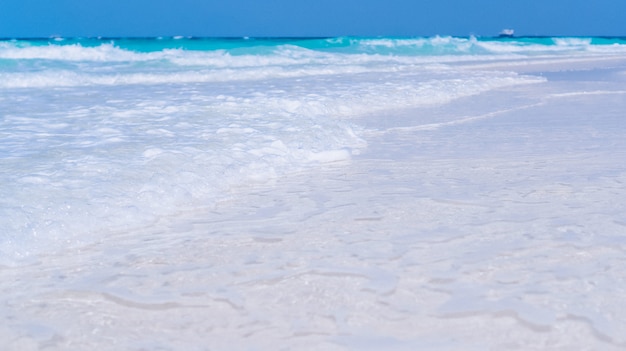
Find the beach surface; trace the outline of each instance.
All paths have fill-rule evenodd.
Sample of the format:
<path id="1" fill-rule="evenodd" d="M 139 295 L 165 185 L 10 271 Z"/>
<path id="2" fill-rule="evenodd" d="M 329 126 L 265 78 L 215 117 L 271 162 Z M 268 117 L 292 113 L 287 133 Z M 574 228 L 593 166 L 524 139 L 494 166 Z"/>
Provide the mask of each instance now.
<path id="1" fill-rule="evenodd" d="M 363 114 L 351 121 L 363 127 L 359 135 L 368 145 L 353 156 L 256 184 L 243 184 L 231 189 L 232 198 L 174 216 L 163 216 L 150 226 L 109 234 L 105 240 L 42 254 L 35 261 L 0 267 L 0 337 L 4 350 L 546 350 L 626 349 L 626 183 L 626 57 L 558 61 L 511 60 L 494 63 L 461 63 L 482 70 L 506 70 L 545 78 L 545 82 L 502 87 L 442 104 Z"/>

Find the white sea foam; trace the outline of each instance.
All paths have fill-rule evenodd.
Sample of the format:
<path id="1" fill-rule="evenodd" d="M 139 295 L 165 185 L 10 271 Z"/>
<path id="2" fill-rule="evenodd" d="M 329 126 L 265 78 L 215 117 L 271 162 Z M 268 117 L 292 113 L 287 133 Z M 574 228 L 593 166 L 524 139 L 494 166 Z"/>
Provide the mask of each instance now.
<path id="1" fill-rule="evenodd" d="M 42 249 L 97 240 L 102 232 L 149 224 L 159 217 L 211 204 L 227 196 L 229 189 L 250 182 L 264 182 L 307 167 L 310 163 L 346 161 L 364 145 L 357 128 L 346 121 L 353 117 L 387 110 L 439 104 L 505 86 L 542 82 L 542 78 L 523 76 L 508 72 L 465 71 L 442 65 L 417 65 L 409 59 L 360 54 L 355 55 L 333 54 L 282 46 L 274 56 L 236 56 L 221 52 L 192 52 L 169 50 L 144 54 L 127 51 L 105 44 L 94 48 L 83 48 L 76 45 L 14 49 L 4 52 L 4 57 L 11 57 L 12 50 L 21 52 L 20 59 L 44 58 L 52 61 L 46 70 L 0 71 L 0 88 L 12 98 L 2 101 L 3 119 L 0 125 L 0 151 L 5 157 L 2 184 L 20 184 L 2 188 L 2 235 L 4 256 L 8 261 Z"/>
<path id="2" fill-rule="evenodd" d="M 363 148 L 363 143 L 355 134 L 350 126 L 310 116 L 290 114 L 279 110 L 264 110 L 246 113 L 237 107 L 166 106 L 174 102 L 168 101 L 130 108 L 137 100 L 130 99 L 121 104 L 92 108 L 47 114 L 45 124 L 38 118 L 30 119 L 7 115 L 0 130 L 4 137 L 2 142 L 3 166 L 2 184 L 13 184 L 3 188 L 2 224 L 3 262 L 44 250 L 54 250 L 96 240 L 107 232 L 149 224 L 160 216 L 191 210 L 195 207 L 209 206 L 216 201 L 228 198 L 229 189 L 252 182 L 267 181 L 290 172 L 297 171 L 312 162 L 329 162 L 350 159 L 351 149 Z M 270 120 L 265 114 L 274 115 Z M 69 109 L 77 108 L 63 104 Z M 68 125 L 67 120 L 76 121 Z"/>
<path id="3" fill-rule="evenodd" d="M 86 47 L 79 44 L 67 45 L 24 46 L 18 45 L 11 42 L 2 42 L 0 45 L 0 59 L 22 59 L 26 60 L 39 59 L 66 61 L 97 61 L 106 62 L 133 61 L 151 59 L 161 56 L 161 54 L 154 55 L 147 53 L 143 54 L 121 49 L 109 43 L 99 45 L 95 47 Z"/>

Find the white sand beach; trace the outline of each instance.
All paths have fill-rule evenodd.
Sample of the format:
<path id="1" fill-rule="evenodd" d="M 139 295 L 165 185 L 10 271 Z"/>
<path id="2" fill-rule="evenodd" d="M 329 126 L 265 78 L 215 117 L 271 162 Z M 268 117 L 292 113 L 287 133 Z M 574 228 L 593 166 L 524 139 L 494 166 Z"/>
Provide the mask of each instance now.
<path id="1" fill-rule="evenodd" d="M 352 121 L 364 127 L 360 134 L 368 146 L 348 160 L 323 164 L 318 168 L 231 190 L 232 199 L 196 211 L 162 219 L 146 228 L 110 234 L 106 240 L 40 255 L 35 262 L 0 267 L 0 338 L 4 350 L 540 350 L 618 350 L 626 348 L 626 254 L 626 57 L 528 63 L 523 60 L 476 65 L 479 70 L 503 68 L 546 78 L 544 83 L 508 86 L 446 103 L 366 114 Z"/>

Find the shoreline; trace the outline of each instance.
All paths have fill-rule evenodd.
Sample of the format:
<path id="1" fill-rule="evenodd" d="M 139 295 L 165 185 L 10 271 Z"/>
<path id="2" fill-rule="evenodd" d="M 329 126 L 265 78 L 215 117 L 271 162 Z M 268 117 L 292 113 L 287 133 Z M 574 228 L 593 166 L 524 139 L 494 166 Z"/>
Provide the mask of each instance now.
<path id="1" fill-rule="evenodd" d="M 497 89 L 439 106 L 428 106 L 397 112 L 394 116 L 360 117 L 354 122 L 365 127 L 368 147 L 346 164 L 327 164 L 309 172 L 277 178 L 272 185 L 238 189 L 233 201 L 187 218 L 165 218 L 155 227 L 124 234 L 57 256 L 45 257 L 38 265 L 0 268 L 6 324 L 0 328 L 0 339 L 11 340 L 8 349 L 35 347 L 99 349 L 115 348 L 216 349 L 278 348 L 338 350 L 376 348 L 392 349 L 577 348 L 621 349 L 626 347 L 623 299 L 626 240 L 622 239 L 626 221 L 626 161 L 625 123 L 626 99 L 621 78 L 593 82 L 569 72 L 560 80 Z M 488 114 L 492 117 L 453 124 L 460 119 Z M 427 129 L 412 128 L 435 123 L 439 127 Z"/>

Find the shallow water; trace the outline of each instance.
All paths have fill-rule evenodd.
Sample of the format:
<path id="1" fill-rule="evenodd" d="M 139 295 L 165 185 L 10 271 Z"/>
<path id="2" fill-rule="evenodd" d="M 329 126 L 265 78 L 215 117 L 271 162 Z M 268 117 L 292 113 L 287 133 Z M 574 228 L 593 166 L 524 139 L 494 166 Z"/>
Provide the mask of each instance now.
<path id="1" fill-rule="evenodd" d="M 0 175 L 0 262 L 11 265 L 21 260 L 36 260 L 37 254 L 105 240 L 109 232 L 152 225 L 157 218 L 208 206 L 230 197 L 230 189 L 253 182 L 266 182 L 328 162 L 346 160 L 366 147 L 359 126 L 350 120 L 363 114 L 424 105 L 437 105 L 503 86 L 542 82 L 543 78 L 504 71 L 467 70 L 430 62 L 439 56 L 426 56 L 417 48 L 412 55 L 386 55 L 361 49 L 366 40 L 332 49 L 332 40 L 259 40 L 259 45 L 251 45 L 248 40 L 147 40 L 70 39 L 58 41 L 0 41 L 0 111 L 0 152 L 2 168 Z M 401 47 L 408 40 L 387 42 Z M 322 46 L 314 51 L 304 44 Z"/>
<path id="2" fill-rule="evenodd" d="M 158 107 L 134 105 L 141 94 L 128 88 L 108 112 L 132 123 L 116 125 L 119 140 L 99 149 L 89 142 L 104 142 L 88 133 L 94 128 L 63 122 L 83 132 L 71 136 L 44 132 L 52 127 L 26 120 L 22 130 L 60 147 L 47 150 L 29 142 L 27 151 L 41 156 L 34 164 L 54 168 L 49 177 L 59 175 L 57 193 L 31 179 L 30 188 L 62 195 L 15 199 L 15 187 L 4 202 L 47 204 L 59 199 L 84 198 L 74 192 L 89 189 L 108 211 L 122 210 L 113 205 L 130 203 L 139 208 L 126 222 L 100 209 L 65 218 L 66 222 L 98 226 L 113 221 L 106 234 L 58 231 L 53 247 L 40 247 L 38 235 L 4 245 L 14 251 L 27 247 L 37 252 L 7 259 L 1 270 L 0 338 L 9 349 L 278 349 L 623 349 L 626 345 L 622 298 L 626 285 L 623 277 L 626 221 L 624 205 L 626 174 L 624 59 L 615 56 L 611 68 L 598 71 L 593 67 L 606 65 L 604 58 L 587 57 L 583 70 L 567 56 L 556 72 L 551 64 L 529 76 L 512 73 L 527 70 L 529 59 L 507 62 L 508 71 L 491 71 L 490 62 L 478 69 L 474 63 L 425 74 L 418 66 L 415 76 L 377 73 L 319 78 L 318 83 L 283 80 L 285 95 L 307 106 L 315 101 L 338 101 L 337 92 L 355 100 L 350 114 L 306 115 L 311 124 L 293 121 L 294 113 L 262 108 L 277 124 L 259 116 L 242 120 L 239 126 L 212 126 L 205 117 L 192 126 L 183 125 L 201 108 L 185 99 L 157 95 L 158 87 L 141 87 Z M 172 187 L 198 186 L 192 175 L 204 174 L 202 157 L 237 157 L 223 141 L 218 153 L 196 135 L 208 130 L 241 144 L 242 162 L 271 157 L 261 167 L 244 174 L 245 164 L 231 176 L 215 173 L 229 185 L 223 193 L 174 212 L 164 213 Z M 410 90 L 413 101 L 403 106 L 401 83 L 416 89 L 430 84 L 423 94 L 468 92 L 443 101 L 420 103 L 418 90 Z M 265 82 L 246 83 L 249 89 L 265 95 L 236 101 L 251 114 L 272 99 Z M 331 152 L 318 161 L 278 152 L 288 137 L 303 143 L 307 152 Z M 133 181 L 152 186 L 157 195 L 145 204 L 128 193 Z M 206 98 L 215 86 L 181 84 L 182 96 L 195 88 L 211 109 L 227 108 Z M 95 159 L 87 168 L 63 166 L 49 160 L 70 160 L 75 156 Z M 246 128 L 264 131 L 259 136 L 275 135 L 274 140 L 254 139 Z M 191 167 L 188 183 L 178 180 L 180 167 Z M 251 175 L 266 174 L 268 161 L 278 172 L 249 181 Z M 450 90 L 449 73 L 458 74 L 458 90 Z M 388 88 L 379 100 L 390 103 L 374 110 L 376 94 Z M 68 97 L 67 107 L 79 100 L 78 89 Z M 115 164 L 98 174 L 99 160 Z M 105 113 L 97 112 L 94 124 L 106 123 Z M 160 110 L 176 106 L 175 118 Z M 374 75 L 391 84 L 374 84 Z M 19 156 L 2 160 L 16 164 Z M 356 96 L 371 89 L 362 101 Z M 307 100 L 310 90 L 319 94 Z"/>

